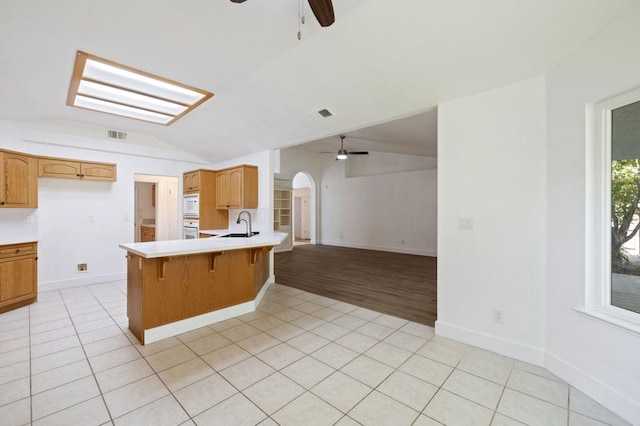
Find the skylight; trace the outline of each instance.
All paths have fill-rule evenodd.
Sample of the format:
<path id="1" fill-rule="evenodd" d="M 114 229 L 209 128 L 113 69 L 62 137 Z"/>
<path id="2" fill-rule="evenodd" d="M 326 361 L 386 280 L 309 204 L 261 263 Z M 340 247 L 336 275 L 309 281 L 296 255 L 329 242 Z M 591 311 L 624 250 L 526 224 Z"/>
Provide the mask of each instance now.
<path id="1" fill-rule="evenodd" d="M 68 94 L 67 105 L 164 125 L 171 124 L 213 96 L 212 93 L 176 82 L 82 52 L 78 51 Z"/>

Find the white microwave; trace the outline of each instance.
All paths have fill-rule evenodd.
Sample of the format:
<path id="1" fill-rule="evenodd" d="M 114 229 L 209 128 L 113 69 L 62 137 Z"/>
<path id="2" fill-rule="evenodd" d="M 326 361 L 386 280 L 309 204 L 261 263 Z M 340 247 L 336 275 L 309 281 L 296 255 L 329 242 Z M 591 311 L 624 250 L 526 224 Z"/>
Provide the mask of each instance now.
<path id="1" fill-rule="evenodd" d="M 183 217 L 199 217 L 199 194 L 189 194 L 184 196 L 183 209 Z"/>

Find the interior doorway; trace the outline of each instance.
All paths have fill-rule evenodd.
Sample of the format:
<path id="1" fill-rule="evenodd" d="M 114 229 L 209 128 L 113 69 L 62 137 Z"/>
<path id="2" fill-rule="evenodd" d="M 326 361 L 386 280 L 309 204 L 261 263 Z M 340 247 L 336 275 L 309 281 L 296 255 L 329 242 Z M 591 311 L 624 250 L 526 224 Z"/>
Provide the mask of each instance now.
<path id="1" fill-rule="evenodd" d="M 178 177 L 135 174 L 134 179 L 135 190 L 134 215 L 134 242 L 142 241 L 143 226 L 146 230 L 153 229 L 154 241 L 180 239 L 182 228 L 179 223 Z"/>
<path id="2" fill-rule="evenodd" d="M 315 244 L 315 183 L 312 177 L 305 172 L 298 172 L 294 177 L 292 182 L 293 192 L 293 217 L 292 232 L 293 236 L 292 241 L 294 246 L 302 244 Z"/>

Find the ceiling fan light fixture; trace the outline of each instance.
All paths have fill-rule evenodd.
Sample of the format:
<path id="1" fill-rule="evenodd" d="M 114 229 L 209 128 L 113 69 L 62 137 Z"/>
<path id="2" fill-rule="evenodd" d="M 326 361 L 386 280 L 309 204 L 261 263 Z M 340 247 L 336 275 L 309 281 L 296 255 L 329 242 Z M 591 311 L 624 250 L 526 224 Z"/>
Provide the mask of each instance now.
<path id="1" fill-rule="evenodd" d="M 337 154 L 336 159 L 339 160 L 346 160 L 348 156 L 348 154 L 346 150 L 344 149 L 340 149 Z"/>

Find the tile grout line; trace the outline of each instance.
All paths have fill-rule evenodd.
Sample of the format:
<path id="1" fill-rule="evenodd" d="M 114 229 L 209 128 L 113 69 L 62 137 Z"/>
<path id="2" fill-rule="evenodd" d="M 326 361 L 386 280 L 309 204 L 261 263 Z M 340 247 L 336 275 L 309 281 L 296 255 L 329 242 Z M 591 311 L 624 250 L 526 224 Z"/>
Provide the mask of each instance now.
<path id="1" fill-rule="evenodd" d="M 367 319 L 355 316 L 355 317 L 366 321 L 365 323 L 355 329 L 349 329 L 346 327 L 342 327 L 350 331 L 344 335 L 354 332 L 366 337 L 371 338 L 378 341 L 370 348 L 365 350 L 364 352 L 355 352 L 358 354 L 353 360 L 349 361 L 346 365 L 350 363 L 363 356 L 373 361 L 380 362 L 365 355 L 365 352 L 378 344 L 382 342 L 388 337 L 394 333 L 398 331 L 405 325 L 412 321 L 408 321 L 399 328 L 389 327 L 385 325 L 377 323 L 373 321 L 383 315 L 382 314 L 367 320 Z M 385 393 L 378 390 L 378 387 L 383 383 L 393 374 L 398 370 L 400 366 L 404 364 L 410 357 L 397 367 L 388 366 L 394 370 L 382 380 L 379 384 L 374 387 L 371 387 L 365 383 L 354 377 L 348 374 L 341 371 L 344 366 L 340 368 L 336 369 L 332 366 L 327 364 L 322 361 L 312 356 L 312 354 L 323 348 L 327 346 L 331 343 L 335 343 L 340 346 L 346 349 L 349 349 L 337 342 L 338 338 L 330 341 L 325 345 L 308 354 L 305 354 L 305 356 L 310 356 L 320 362 L 326 365 L 335 370 L 335 371 L 315 385 L 311 387 L 317 386 L 320 383 L 330 377 L 337 372 L 340 372 L 348 377 L 361 383 L 365 386 L 371 389 L 367 394 L 362 397 L 349 411 L 345 413 L 337 407 L 325 400 L 320 396 L 315 394 L 310 388 L 304 390 L 310 393 L 321 399 L 342 414 L 341 419 L 346 417 L 352 420 L 354 419 L 348 415 L 348 414 L 363 401 L 376 390 L 386 396 L 402 404 L 415 411 L 418 411 L 411 407 L 396 399 L 385 394 Z M 381 339 L 371 337 L 357 332 L 358 329 L 370 323 L 387 327 L 393 329 L 393 332 L 387 336 Z M 357 308 L 349 312 L 340 312 L 343 314 L 331 320 L 325 320 L 325 322 L 338 326 L 340 325 L 334 324 L 333 323 L 335 320 L 353 312 L 353 311 L 358 309 Z M 324 338 L 324 336 L 320 336 L 312 331 L 322 326 L 322 325 L 304 331 L 310 332 L 320 337 Z M 412 352 L 414 356 L 431 338 L 428 338 L 426 342 L 422 344 L 419 348 Z M 423 412 L 419 410 L 417 415 L 413 422 L 417 421 L 417 420 Z M 287 404 L 275 412 L 279 411 L 300 397 L 299 396 Z M 295 310 L 295 306 L 289 307 Z M 330 309 L 331 305 L 326 307 Z M 306 314 L 312 316 L 314 314 Z M 398 348 L 403 350 L 405 348 Z M 313 299 L 309 301 L 311 303 Z M 397 348 L 397 346 L 391 345 Z M 388 365 L 386 364 L 382 363 L 384 365 Z M 420 336 L 413 336 L 416 337 Z"/>
<path id="2" fill-rule="evenodd" d="M 145 362 L 149 367 L 153 373 L 168 391 L 169 395 L 171 395 L 185 412 L 189 418 L 189 420 L 193 420 L 187 411 L 177 399 L 173 393 L 159 375 L 157 371 L 153 368 L 147 359 L 131 339 L 111 314 L 104 306 L 100 300 L 95 296 L 95 293 L 91 292 L 94 296 L 100 305 L 114 322 L 131 345 Z M 101 394 L 104 403 L 111 418 L 111 422 L 115 422 L 115 418 L 112 416 L 101 388 L 96 377 L 96 383 Z M 165 397 L 163 396 L 150 402 L 127 412 L 117 417 L 118 418 L 122 417 L 128 414 L 141 408 L 151 404 Z M 145 377 L 140 379 L 113 389 L 108 392 L 111 392 L 137 382 L 146 379 L 152 375 Z M 125 364 L 120 364 L 109 369 L 116 368 Z M 89 362 L 91 368 L 93 373 L 93 369 Z M 105 353 L 113 352 L 114 351 L 109 351 Z M 126 297 L 126 293 L 122 293 Z M 104 371 L 108 371 L 108 369 Z M 95 379 L 95 372 L 94 377 Z M 84 350 L 84 344 L 83 347 Z"/>
<path id="3" fill-rule="evenodd" d="M 29 305 L 28 317 L 29 325 L 28 329 L 29 337 L 28 335 L 29 351 L 28 350 L 29 358 L 29 424 L 32 424 L 33 420 L 33 384 L 32 375 L 33 377 L 32 370 L 32 358 L 31 329 L 31 305 Z"/>
<path id="4" fill-rule="evenodd" d="M 97 380 L 96 374 L 92 365 L 89 361 L 84 345 L 77 330 L 76 325 L 71 314 L 69 310 L 68 304 L 61 291 L 61 297 L 75 331 L 87 363 L 91 372 L 92 377 L 94 381 L 106 410 L 110 420 L 113 424 L 114 419 L 104 397 L 104 395 Z M 89 290 L 92 296 L 98 303 L 102 309 L 104 309 L 98 300 L 93 293 Z M 78 405 L 89 400 L 89 399 L 74 405 Z M 71 408 L 68 407 L 64 409 Z M 59 412 L 64 410 L 60 410 Z"/>
<path id="5" fill-rule="evenodd" d="M 378 387 L 383 383 L 393 374 L 398 370 L 400 366 L 396 367 L 388 366 L 394 370 L 388 375 L 375 387 L 371 387 L 365 383 L 364 383 L 356 378 L 349 375 L 341 371 L 342 368 L 362 356 L 363 356 L 376 362 L 381 362 L 369 357 L 363 352 L 357 353 L 357 356 L 346 364 L 339 368 L 336 368 L 330 365 L 319 359 L 315 358 L 312 354 L 329 345 L 332 343 L 334 343 L 346 349 L 351 350 L 351 349 L 344 346 L 337 342 L 338 339 L 343 336 L 352 332 L 357 332 L 358 329 L 366 325 L 371 323 L 389 328 L 393 330 L 389 335 L 381 339 L 375 338 L 370 336 L 362 335 L 376 340 L 378 341 L 371 347 L 375 347 L 378 344 L 384 342 L 385 339 L 394 333 L 398 331 L 405 325 L 411 321 L 406 321 L 403 325 L 398 328 L 391 327 L 381 324 L 373 322 L 384 314 L 381 314 L 368 320 L 355 316 L 365 321 L 365 323 L 355 329 L 349 329 L 345 327 L 341 327 L 348 330 L 348 332 L 341 336 L 336 339 L 332 340 L 326 339 L 330 341 L 326 344 L 318 348 L 309 354 L 305 354 L 305 356 L 310 356 L 314 359 L 326 365 L 331 368 L 335 371 L 315 385 L 311 387 L 313 388 L 323 381 L 330 377 L 337 372 L 341 372 L 341 373 L 346 375 L 352 379 L 357 381 L 370 388 L 371 390 L 365 395 L 346 413 L 345 413 L 337 407 L 336 407 L 328 401 L 324 400 L 321 396 L 314 393 L 311 388 L 304 390 L 307 392 L 309 392 L 322 400 L 343 414 L 342 418 L 343 417 L 348 417 L 348 413 L 352 411 L 355 407 L 370 395 L 376 390 L 384 395 L 385 395 L 415 411 L 417 411 L 411 407 L 396 399 L 385 394 L 385 393 L 378 390 Z M 319 337 L 327 339 L 325 337 L 315 333 L 312 331 L 327 324 L 331 324 L 340 327 L 338 324 L 334 324 L 333 321 L 344 316 L 348 314 L 340 311 L 335 311 L 342 314 L 331 320 L 325 320 L 322 318 L 316 317 L 313 313 L 307 314 L 324 321 L 326 323 L 305 331 L 311 333 Z M 417 349 L 412 353 L 415 355 L 417 351 L 421 349 L 430 339 L 430 338 Z M 337 302 L 323 308 L 324 309 L 331 309 L 331 306 L 339 302 Z M 285 407 L 290 403 L 294 401 L 292 400 L 287 404 L 276 411 L 276 412 Z M 313 303 L 314 298 L 310 300 L 304 303 Z M 417 416 L 415 420 L 421 415 L 421 411 L 419 411 Z M 293 305 L 290 309 L 298 310 Z M 268 329 L 262 332 L 268 334 Z M 318 312 L 323 309 L 318 310 L 314 312 Z M 397 346 L 393 345 L 392 346 L 397 348 Z M 365 352 L 370 349 L 369 347 Z M 270 315 L 269 313 L 265 315 Z M 403 348 L 398 348 L 403 350 Z M 383 363 L 382 363 L 384 365 L 388 365 Z M 401 365 L 405 363 L 403 362 Z M 287 342 L 281 342 L 286 343 Z"/>

